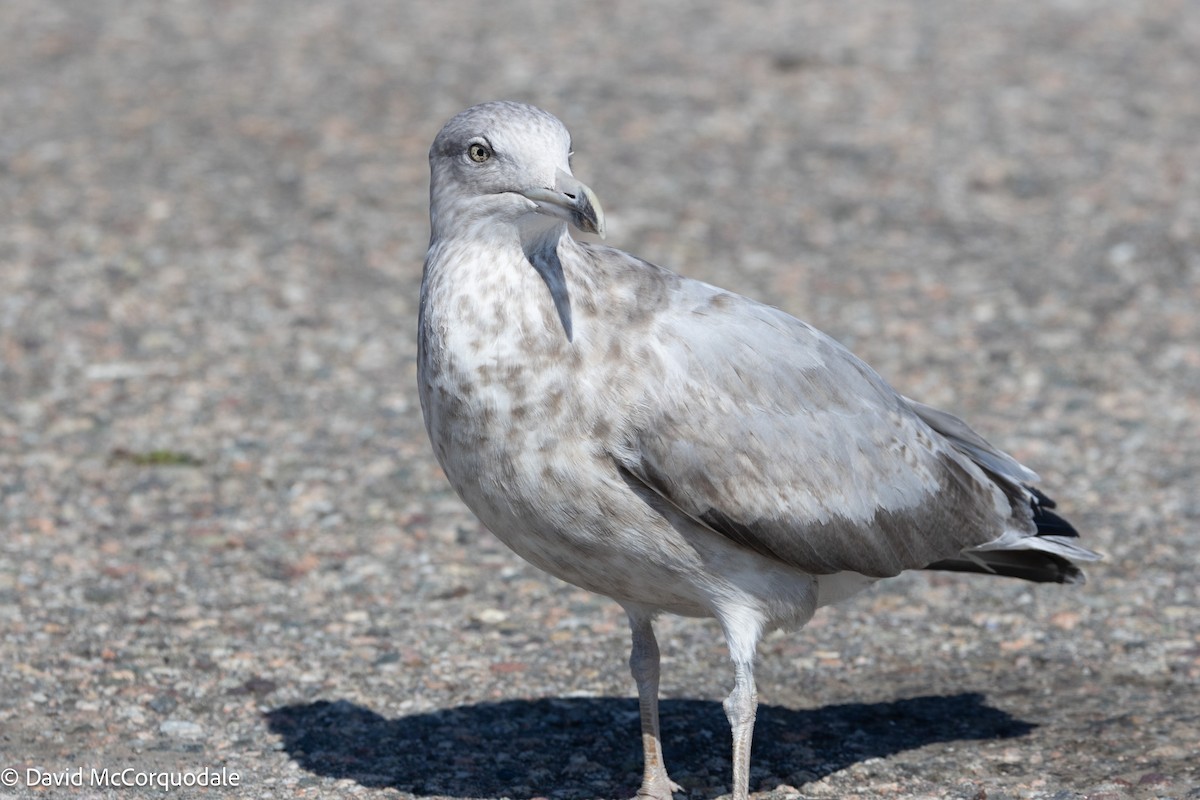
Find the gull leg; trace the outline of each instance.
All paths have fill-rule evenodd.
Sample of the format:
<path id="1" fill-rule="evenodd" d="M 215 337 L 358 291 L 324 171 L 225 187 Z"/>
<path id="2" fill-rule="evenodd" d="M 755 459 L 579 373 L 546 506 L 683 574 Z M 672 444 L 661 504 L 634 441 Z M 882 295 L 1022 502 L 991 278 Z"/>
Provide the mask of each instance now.
<path id="1" fill-rule="evenodd" d="M 758 701 L 753 674 L 753 661 L 739 661 L 735 661 L 735 687 L 723 704 L 731 726 L 733 778 L 732 793 L 733 800 L 748 800 L 750 754 Z"/>
<path id="2" fill-rule="evenodd" d="M 632 634 L 630 669 L 638 690 L 641 728 L 644 757 L 644 776 L 636 797 L 654 800 L 671 800 L 673 791 L 682 791 L 680 787 L 669 779 L 662 757 L 659 728 L 658 697 L 660 669 L 660 654 L 652 626 L 652 614 L 626 609 L 630 622 Z"/>

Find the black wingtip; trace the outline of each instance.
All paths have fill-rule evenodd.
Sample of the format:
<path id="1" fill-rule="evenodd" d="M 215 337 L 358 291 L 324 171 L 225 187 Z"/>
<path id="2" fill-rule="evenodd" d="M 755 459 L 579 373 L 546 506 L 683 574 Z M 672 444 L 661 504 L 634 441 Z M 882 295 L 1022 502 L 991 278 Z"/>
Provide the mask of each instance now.
<path id="1" fill-rule="evenodd" d="M 1026 484 L 1021 485 L 1033 495 L 1032 504 L 1036 510 L 1038 507 L 1045 508 L 1056 508 L 1056 502 L 1037 488 Z"/>
<path id="2" fill-rule="evenodd" d="M 1024 487 L 1033 495 L 1030 504 L 1038 536 L 1053 536 L 1079 538 L 1080 534 L 1068 521 L 1059 515 L 1049 510 L 1056 507 L 1055 502 L 1039 490 L 1033 487 Z"/>
<path id="3" fill-rule="evenodd" d="M 1080 534 L 1067 520 L 1057 514 L 1035 506 L 1033 520 L 1037 528 L 1037 536 L 1054 536 L 1079 538 Z"/>

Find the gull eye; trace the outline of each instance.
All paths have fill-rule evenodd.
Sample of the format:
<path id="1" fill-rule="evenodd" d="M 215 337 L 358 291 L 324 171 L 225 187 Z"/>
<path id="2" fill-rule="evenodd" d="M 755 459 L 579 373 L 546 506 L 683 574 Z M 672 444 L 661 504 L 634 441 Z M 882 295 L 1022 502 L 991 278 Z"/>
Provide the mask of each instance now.
<path id="1" fill-rule="evenodd" d="M 483 163 L 490 159 L 492 155 L 492 150 L 486 144 L 479 142 L 471 142 L 467 149 L 467 153 L 470 159 L 477 163 Z"/>

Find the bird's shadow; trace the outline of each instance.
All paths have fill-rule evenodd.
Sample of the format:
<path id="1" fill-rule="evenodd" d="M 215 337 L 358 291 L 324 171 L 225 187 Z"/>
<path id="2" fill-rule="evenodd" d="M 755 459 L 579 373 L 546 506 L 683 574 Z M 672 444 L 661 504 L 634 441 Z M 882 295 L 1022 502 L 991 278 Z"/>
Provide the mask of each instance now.
<path id="1" fill-rule="evenodd" d="M 630 797 L 642 775 L 637 701 L 612 698 L 548 698 L 476 704 L 389 719 L 367 708 L 342 700 L 285 706 L 266 712 L 267 725 L 282 738 L 285 751 L 306 771 L 331 778 L 350 779 L 364 786 L 395 788 L 418 795 L 530 798 Z M 1011 738 L 1027 735 L 1035 726 L 985 704 L 981 694 L 915 697 L 891 702 L 834 705 L 799 711 L 776 706 L 760 706 L 755 733 L 751 787 L 773 788 L 781 782 L 799 786 L 862 761 L 938 742 Z M 662 701 L 664 757 L 672 777 L 694 798 L 710 798 L 727 792 L 730 730 L 719 702 L 677 699 Z"/>

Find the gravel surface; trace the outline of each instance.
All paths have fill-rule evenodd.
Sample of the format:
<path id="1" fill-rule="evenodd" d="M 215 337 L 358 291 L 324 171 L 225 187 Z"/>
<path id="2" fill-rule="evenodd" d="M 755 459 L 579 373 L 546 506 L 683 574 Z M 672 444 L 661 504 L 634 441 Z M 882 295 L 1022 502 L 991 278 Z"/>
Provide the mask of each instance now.
<path id="1" fill-rule="evenodd" d="M 451 494 L 428 449 L 415 394 L 415 307 L 427 229 L 427 145 L 448 116 L 479 100 L 513 97 L 546 106 L 574 131 L 577 173 L 599 193 L 615 246 L 784 307 L 842 339 L 908 394 L 956 412 L 1040 473 L 1062 509 L 1108 557 L 1079 588 L 947 575 L 909 574 L 819 615 L 804 632 L 768 637 L 758 670 L 761 705 L 751 789 L 778 797 L 1200 798 L 1200 490 L 1200 7 L 1189 0 L 730 2 L 461 3 L 87 0 L 3 0 L 0 9 L 0 763 L 0 797 L 164 797 L 160 776 L 226 785 L 172 790 L 173 796 L 622 798 L 637 790 L 640 752 L 624 619 L 616 605 L 545 577 L 502 549 Z M 694 800 L 727 792 L 728 732 L 720 705 L 732 678 L 713 622 L 661 620 L 667 765 Z"/>

